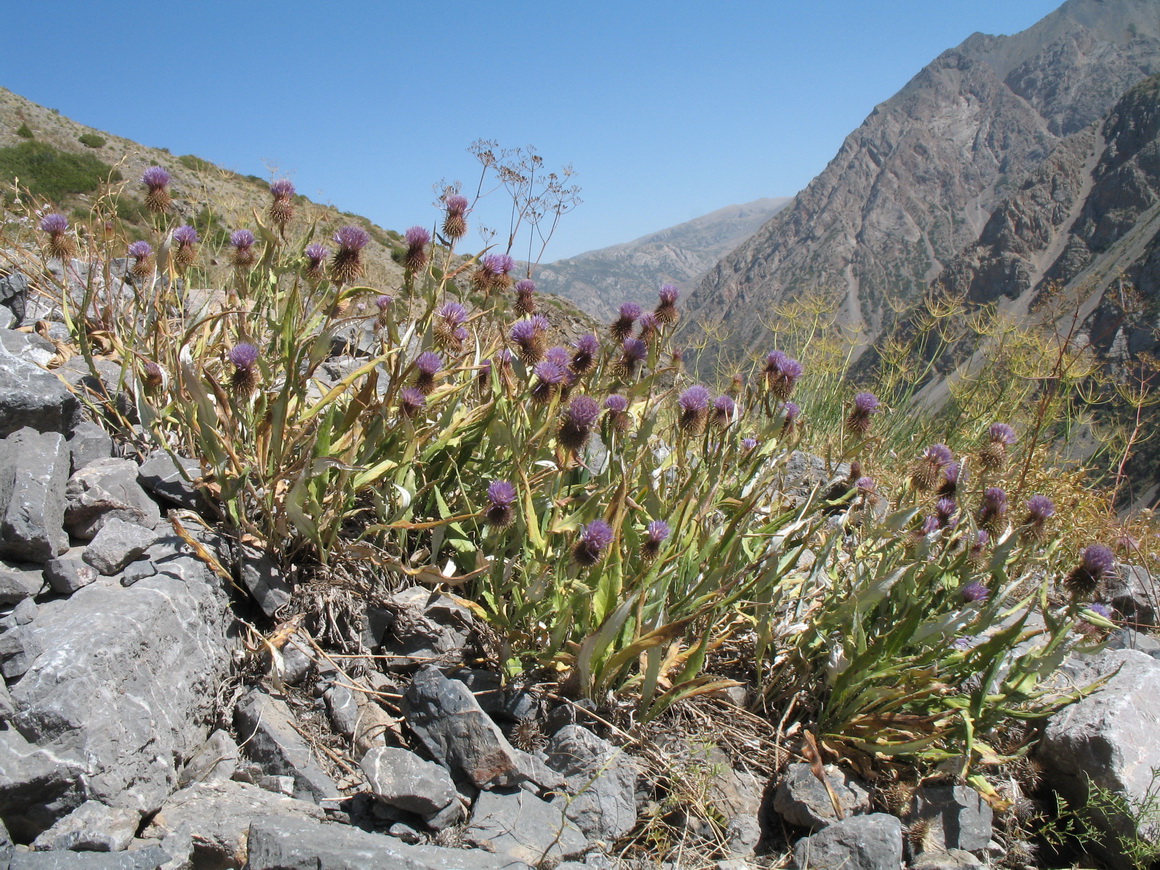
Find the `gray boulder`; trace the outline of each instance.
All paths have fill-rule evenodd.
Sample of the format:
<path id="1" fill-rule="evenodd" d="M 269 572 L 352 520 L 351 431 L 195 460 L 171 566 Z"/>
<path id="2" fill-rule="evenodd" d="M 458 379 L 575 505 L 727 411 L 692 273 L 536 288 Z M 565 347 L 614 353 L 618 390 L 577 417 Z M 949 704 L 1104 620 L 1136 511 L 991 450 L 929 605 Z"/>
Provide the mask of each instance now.
<path id="1" fill-rule="evenodd" d="M 29 282 L 27 276 L 19 271 L 6 269 L 0 272 L 0 304 L 12 311 L 18 321 L 23 319 L 29 291 Z"/>
<path id="2" fill-rule="evenodd" d="M 68 539 L 63 529 L 64 491 L 70 460 L 64 436 L 56 432 L 41 433 L 31 428 L 24 428 L 9 435 L 0 444 L 0 557 L 40 564 L 68 550 Z"/>
<path id="3" fill-rule="evenodd" d="M 139 816 L 155 811 L 177 783 L 177 760 L 188 757 L 204 742 L 218 684 L 228 671 L 236 641 L 231 638 L 232 619 L 221 583 L 200 560 L 183 553 L 184 545 L 177 539 L 166 539 L 151 552 L 159 573 L 127 589 L 103 582 L 87 586 L 69 598 L 44 603 L 30 628 L 45 651 L 11 690 L 16 709 L 13 729 L 0 732 L 0 816 L 16 836 L 28 841 L 86 799 L 95 799 L 113 807 L 134 810 Z"/>
<path id="4" fill-rule="evenodd" d="M 53 591 L 63 595 L 70 595 L 82 588 L 96 581 L 100 575 L 96 569 L 83 560 L 83 550 L 73 549 L 61 556 L 51 559 L 46 563 L 43 574 Z"/>
<path id="5" fill-rule="evenodd" d="M 637 777 L 636 761 L 622 750 L 579 725 L 568 725 L 556 732 L 546 747 L 546 764 L 564 777 L 568 794 L 566 815 L 590 839 L 612 842 L 627 833 L 636 823 L 635 797 Z"/>
<path id="6" fill-rule="evenodd" d="M 44 584 L 42 572 L 39 568 L 29 568 L 10 564 L 0 563 L 0 608 L 9 607 L 35 595 L 40 591 Z"/>
<path id="7" fill-rule="evenodd" d="M 916 821 L 924 832 L 921 842 L 911 844 L 915 852 L 960 850 L 970 852 L 984 850 L 992 838 L 993 811 L 977 791 L 967 786 L 924 786 L 915 792 L 914 812 L 906 819 L 913 825 Z"/>
<path id="8" fill-rule="evenodd" d="M 213 732 L 206 741 L 194 754 L 185 765 L 179 776 L 179 782 L 183 787 L 193 784 L 209 784 L 229 780 L 237 769 L 240 751 L 237 745 L 228 733 L 219 729 Z"/>
<path id="9" fill-rule="evenodd" d="M 818 830 L 838 820 L 832 799 L 824 784 L 817 779 L 808 763 L 796 763 L 788 765 L 774 793 L 773 810 L 789 824 L 814 830 Z M 870 803 L 869 792 L 856 780 L 832 765 L 825 767 L 825 775 L 839 804 L 843 818 L 868 811 Z"/>
<path id="10" fill-rule="evenodd" d="M 112 439 L 102 426 L 90 421 L 81 421 L 74 428 L 68 440 L 72 461 L 72 469 L 74 473 L 82 469 L 92 462 L 111 457 L 113 452 Z"/>
<path id="11" fill-rule="evenodd" d="M 14 853 L 8 870 L 162 870 L 167 866 L 171 856 L 159 846 L 150 846 L 143 849 L 103 854 L 98 853 L 62 851 Z"/>
<path id="12" fill-rule="evenodd" d="M 195 460 L 183 458 L 177 461 L 166 452 L 159 450 L 150 455 L 138 468 L 139 481 L 145 489 L 166 503 L 179 507 L 197 511 L 205 507 L 204 501 L 192 482 L 201 478 L 200 464 Z"/>
<path id="13" fill-rule="evenodd" d="M 80 407 L 76 398 L 64 385 L 57 376 L 35 364 L 17 356 L 0 343 L 0 437 L 6 437 L 25 427 L 42 432 L 55 432 L 68 434 L 79 420 Z"/>
<path id="14" fill-rule="evenodd" d="M 482 792 L 477 800 L 469 823 L 463 833 L 465 841 L 494 851 L 497 855 L 532 866 L 542 866 L 546 860 L 575 858 L 588 849 L 587 839 L 574 823 L 567 818 L 567 800 L 561 797 L 549 802 L 521 789 L 512 793 Z"/>
<path id="15" fill-rule="evenodd" d="M 136 813 L 109 807 L 98 801 L 88 800 L 41 834 L 32 842 L 32 849 L 39 851 L 62 850 L 92 852 L 118 852 L 126 849 L 135 836 L 139 820 Z"/>
<path id="16" fill-rule="evenodd" d="M 1156 739 L 1156 723 L 1160 721 L 1160 662 L 1138 650 L 1105 650 L 1091 664 L 1098 671 L 1115 674 L 1104 685 L 1087 697 L 1066 707 L 1050 718 L 1039 749 L 1045 785 L 1060 792 L 1073 805 L 1082 805 L 1086 799 L 1089 782 L 1138 804 L 1144 800 L 1153 784 L 1152 770 L 1160 768 L 1160 744 Z M 1130 833 L 1127 818 L 1103 819 L 1109 833 Z M 1123 860 L 1107 853 L 1104 857 L 1123 865 Z"/>
<path id="17" fill-rule="evenodd" d="M 108 519 L 115 518 L 152 529 L 156 528 L 161 520 L 160 511 L 155 501 L 149 497 L 138 482 L 138 465 L 129 459 L 106 458 L 92 461 L 72 475 L 67 484 L 64 527 L 72 537 L 87 541 L 95 537 Z"/>
<path id="18" fill-rule="evenodd" d="M 404 695 L 403 708 L 408 725 L 435 760 L 450 770 L 452 774 L 469 780 L 479 788 L 516 785 L 529 780 L 545 789 L 562 785 L 562 778 L 537 759 L 511 746 L 499 728 L 480 707 L 470 690 L 462 683 L 446 678 L 436 667 L 427 667 L 417 673 Z"/>
<path id="19" fill-rule="evenodd" d="M 376 798 L 384 804 L 416 814 L 426 820 L 432 818 L 458 799 L 458 793 L 450 776 L 444 768 L 433 762 L 426 761 L 408 750 L 390 747 L 374 748 L 362 758 L 360 765 Z"/>
<path id="20" fill-rule="evenodd" d="M 407 671 L 427 665 L 446 667 L 462 664 L 472 621 L 470 611 L 447 596 L 418 586 L 405 589 L 392 596 L 390 603 L 396 615 L 388 621 L 368 611 L 368 627 L 374 639 L 370 646 L 382 644 L 384 653 L 388 655 L 387 665 L 390 669 Z"/>
<path id="21" fill-rule="evenodd" d="M 521 865 L 504 856 L 478 850 L 452 849 L 426 845 L 410 845 L 388 836 L 364 832 L 347 826 L 327 824 L 287 817 L 272 817 L 253 820 L 247 840 L 248 856 L 247 870 L 365 870 L 372 867 L 392 868 L 396 870 L 521 870 Z"/>
<path id="22" fill-rule="evenodd" d="M 1127 621 L 1139 627 L 1155 626 L 1157 615 L 1156 609 L 1160 600 L 1160 578 L 1153 577 L 1146 568 L 1132 565 L 1120 565 L 1116 575 L 1106 581 L 1106 598 Z"/>
<path id="23" fill-rule="evenodd" d="M 36 658 L 43 652 L 44 648 L 34 629 L 29 625 L 18 625 L 0 634 L 0 672 L 6 680 L 13 681 L 20 679 L 31 667 Z"/>
<path id="24" fill-rule="evenodd" d="M 83 559 L 104 575 L 110 576 L 118 573 L 130 563 L 142 557 L 151 546 L 159 540 L 160 535 L 153 530 L 137 524 L 113 517 L 104 522 L 100 530 L 85 549 Z"/>
<path id="25" fill-rule="evenodd" d="M 897 870 L 901 866 L 903 855 L 902 825 L 896 817 L 881 813 L 854 816 L 831 823 L 818 832 L 797 842 L 793 849 L 794 865 L 802 870 L 813 867 L 817 870 Z"/>
<path id="26" fill-rule="evenodd" d="M 285 703 L 255 688 L 245 696 L 235 709 L 235 724 L 240 744 L 247 756 L 259 764 L 267 774 L 293 777 L 295 784 L 294 796 L 300 799 L 317 801 L 338 796 L 339 787 L 320 766 L 311 749 L 292 724 L 293 718 Z"/>

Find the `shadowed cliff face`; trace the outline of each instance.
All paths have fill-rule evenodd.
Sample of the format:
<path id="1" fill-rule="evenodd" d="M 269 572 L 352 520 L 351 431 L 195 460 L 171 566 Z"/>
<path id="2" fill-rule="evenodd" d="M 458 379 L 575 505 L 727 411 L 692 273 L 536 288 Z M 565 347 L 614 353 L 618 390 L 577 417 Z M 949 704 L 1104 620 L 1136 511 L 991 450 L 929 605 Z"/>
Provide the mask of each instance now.
<path id="1" fill-rule="evenodd" d="M 612 320 L 620 304 L 629 300 L 650 307 L 655 304 L 657 291 L 663 283 L 674 283 L 686 293 L 696 286 L 715 263 L 749 236 L 791 200 L 783 197 L 762 199 L 742 205 L 728 206 L 696 219 L 643 237 L 634 241 L 589 252 L 541 266 L 534 274 L 539 290 L 566 297 L 590 314 L 602 320 Z"/>
<path id="2" fill-rule="evenodd" d="M 979 239 L 997 207 L 1069 137 L 1102 120 L 1127 88 L 1160 70 L 1160 18 L 1154 0 L 1073 0 L 1031 28 L 1008 38 L 977 34 L 935 60 L 851 134 L 828 166 L 795 200 L 716 266 L 688 300 L 689 338 L 694 340 L 705 324 L 723 320 L 737 337 L 731 348 L 709 356 L 727 357 L 761 345 L 765 330 L 762 319 L 774 304 L 807 293 L 824 293 L 840 313 L 840 325 L 858 330 L 864 348 L 886 331 L 900 310 L 916 300 L 959 252 Z M 996 276 L 1003 277 L 1002 264 L 992 263 Z M 1035 220 L 1062 221 L 1060 214 Z"/>

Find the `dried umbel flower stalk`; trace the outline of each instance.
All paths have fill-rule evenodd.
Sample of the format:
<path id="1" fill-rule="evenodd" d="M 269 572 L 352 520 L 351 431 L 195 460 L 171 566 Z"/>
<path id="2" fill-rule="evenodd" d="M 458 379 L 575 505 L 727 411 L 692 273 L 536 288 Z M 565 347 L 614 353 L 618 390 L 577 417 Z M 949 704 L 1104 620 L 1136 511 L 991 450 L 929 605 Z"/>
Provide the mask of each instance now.
<path id="1" fill-rule="evenodd" d="M 521 316 L 529 316 L 535 314 L 538 309 L 536 298 L 537 289 L 533 280 L 523 279 L 515 284 L 516 301 L 514 307 L 517 314 Z"/>
<path id="2" fill-rule="evenodd" d="M 160 166 L 154 166 L 145 170 L 142 177 L 142 183 L 146 186 L 147 190 L 145 201 L 147 209 L 155 214 L 161 214 L 169 211 L 172 206 L 172 198 L 168 189 L 171 179 L 170 174 Z"/>
<path id="3" fill-rule="evenodd" d="M 789 399 L 795 388 L 797 381 L 803 373 L 803 368 L 797 360 L 790 358 L 781 351 L 776 350 L 767 355 L 765 364 L 764 373 L 768 389 L 774 398 L 783 402 Z"/>
<path id="4" fill-rule="evenodd" d="M 642 543 L 641 552 L 642 557 L 648 561 L 655 559 L 659 554 L 661 546 L 671 533 L 668 523 L 662 520 L 654 520 L 647 526 L 645 537 Z"/>
<path id="5" fill-rule="evenodd" d="M 944 444 L 935 444 L 926 448 L 916 465 L 911 476 L 912 485 L 919 491 L 928 491 L 934 489 L 939 482 L 943 471 L 951 462 L 953 455 L 950 449 Z"/>
<path id="6" fill-rule="evenodd" d="M 582 566 L 591 566 L 597 563 L 605 554 L 612 542 L 614 535 L 612 528 L 607 522 L 598 519 L 588 524 L 582 531 L 573 550 L 573 559 Z"/>
<path id="7" fill-rule="evenodd" d="M 442 229 L 444 237 L 450 242 L 454 242 L 465 235 L 467 231 L 466 216 L 469 204 L 467 198 L 458 194 L 451 194 L 444 199 L 445 215 Z"/>
<path id="8" fill-rule="evenodd" d="M 710 393 L 704 386 L 694 385 L 683 392 L 678 399 L 679 412 L 678 421 L 678 426 L 685 435 L 697 435 L 704 431 L 708 415 Z"/>
<path id="9" fill-rule="evenodd" d="M 1109 548 L 1101 544 L 1095 544 L 1083 549 L 1080 562 L 1068 575 L 1064 581 L 1064 585 L 1075 601 L 1093 598 L 1098 590 L 1101 582 L 1114 571 L 1116 563 L 1114 554 Z"/>
<path id="10" fill-rule="evenodd" d="M 659 323 L 666 325 L 676 324 L 680 317 L 680 311 L 675 307 L 681 291 L 673 284 L 663 284 L 658 294 L 658 304 L 654 312 L 656 318 Z"/>
<path id="11" fill-rule="evenodd" d="M 845 423 L 847 430 L 857 437 L 864 438 L 868 435 L 872 425 L 873 417 L 879 410 L 879 401 L 875 394 L 870 392 L 859 392 L 854 397 L 851 411 L 847 417 Z"/>
<path id="12" fill-rule="evenodd" d="M 558 439 L 561 445 L 572 451 L 579 451 L 585 446 L 590 438 L 592 430 L 601 412 L 600 404 L 594 399 L 585 395 L 579 395 L 572 398 L 566 407 L 558 434 Z"/>
<path id="13" fill-rule="evenodd" d="M 258 385 L 260 377 L 257 364 L 259 357 L 259 352 L 256 346 L 247 342 L 243 342 L 232 348 L 227 356 L 235 368 L 231 378 L 231 387 L 238 396 L 248 396 L 254 392 Z"/>
<path id="14" fill-rule="evenodd" d="M 370 235 L 362 228 L 348 225 L 339 229 L 332 240 L 339 246 L 331 261 L 330 272 L 332 281 L 339 286 L 351 283 L 364 273 L 365 268 L 361 258 L 361 251 L 370 241 Z"/>
<path id="15" fill-rule="evenodd" d="M 127 253 L 133 260 L 130 270 L 131 275 L 138 279 L 147 279 L 153 271 L 153 250 L 147 241 L 140 240 L 132 243 L 128 246 Z"/>
<path id="16" fill-rule="evenodd" d="M 979 461 L 981 466 L 988 471 L 997 471 L 1002 469 L 1006 464 L 1008 456 L 1008 448 L 1016 442 L 1016 434 L 1010 425 L 1003 423 L 994 423 L 989 427 L 988 436 L 988 442 L 979 453 Z"/>
<path id="17" fill-rule="evenodd" d="M 641 308 L 637 303 L 627 302 L 620 306 L 617 320 L 610 325 L 610 333 L 614 340 L 622 342 L 631 335 L 635 324 L 642 314 Z"/>
<path id="18" fill-rule="evenodd" d="M 54 213 L 43 217 L 39 224 L 40 230 L 48 235 L 43 247 L 49 256 L 62 260 L 71 257 L 75 249 L 74 243 L 68 232 L 68 220 L 63 215 Z"/>
<path id="19" fill-rule="evenodd" d="M 587 334 L 578 339 L 573 346 L 575 350 L 570 365 L 571 370 L 578 376 L 582 376 L 590 372 L 596 366 L 596 358 L 600 350 L 600 344 L 595 335 Z"/>
<path id="20" fill-rule="evenodd" d="M 984 491 L 982 503 L 978 517 L 978 525 L 992 534 L 998 534 L 1002 529 L 1008 506 L 1008 501 L 1006 493 L 1001 487 L 989 487 Z"/>
<path id="21" fill-rule="evenodd" d="M 306 247 L 304 254 L 306 261 L 306 277 L 312 281 L 320 281 L 324 276 L 324 264 L 330 254 L 330 250 L 322 244 L 312 243 Z"/>
<path id="22" fill-rule="evenodd" d="M 293 183 L 287 179 L 277 179 L 270 186 L 270 192 L 273 200 L 267 211 L 272 223 L 284 234 L 287 226 L 294 216 L 294 208 L 292 200 L 296 192 Z"/>
<path id="23" fill-rule="evenodd" d="M 404 268 L 412 272 L 417 272 L 425 267 L 429 259 L 428 248 L 431 242 L 431 233 L 421 226 L 413 226 L 407 230 L 404 237 L 407 247 L 404 257 Z"/>
<path id="24" fill-rule="evenodd" d="M 439 354 L 432 351 L 425 351 L 416 358 L 414 364 L 417 371 L 414 387 L 424 395 L 429 395 L 435 388 L 435 375 L 443 368 L 443 359 Z"/>
<path id="25" fill-rule="evenodd" d="M 530 365 L 540 361 L 543 357 L 546 350 L 547 333 L 549 326 L 549 322 L 545 317 L 539 315 L 519 321 L 512 326 L 509 335 L 510 340 L 516 345 L 518 354 L 524 363 Z"/>
<path id="26" fill-rule="evenodd" d="M 232 259 L 234 267 L 243 271 L 252 267 L 256 260 L 256 256 L 253 250 L 255 239 L 254 234 L 246 229 L 240 229 L 233 232 L 230 236 L 230 245 L 234 248 Z"/>
<path id="27" fill-rule="evenodd" d="M 196 246 L 200 240 L 198 234 L 192 226 L 184 225 L 174 230 L 172 234 L 172 239 L 177 245 L 174 255 L 174 261 L 179 269 L 186 269 L 193 264 L 196 257 Z"/>

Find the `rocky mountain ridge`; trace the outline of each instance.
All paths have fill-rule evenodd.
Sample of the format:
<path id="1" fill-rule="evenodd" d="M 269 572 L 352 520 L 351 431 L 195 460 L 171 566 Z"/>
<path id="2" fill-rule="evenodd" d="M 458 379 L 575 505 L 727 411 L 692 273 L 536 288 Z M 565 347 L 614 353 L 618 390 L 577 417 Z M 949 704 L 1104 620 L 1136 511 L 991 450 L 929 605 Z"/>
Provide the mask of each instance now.
<path id="1" fill-rule="evenodd" d="M 785 209 L 715 267 L 689 299 L 691 334 L 703 331 L 706 324 L 723 321 L 736 337 L 735 346 L 712 355 L 721 361 L 760 344 L 764 330 L 760 316 L 772 304 L 807 293 L 824 294 L 840 312 L 840 326 L 856 331 L 865 350 L 892 325 L 897 311 L 916 301 L 958 253 L 978 239 L 994 211 L 1066 138 L 1105 118 L 1121 95 L 1146 76 L 1160 72 L 1160 13 L 1154 0 L 1071 0 L 1033 27 L 1013 36 L 975 35 L 935 59 L 894 96 L 881 105 L 847 139 L 827 168 Z"/>
<path id="2" fill-rule="evenodd" d="M 540 266 L 535 272 L 535 279 L 540 290 L 569 298 L 585 311 L 600 319 L 612 320 L 620 303 L 630 301 L 651 307 L 660 284 L 672 283 L 684 289 L 693 289 L 722 256 L 726 255 L 790 202 L 790 197 L 760 199 L 742 205 L 730 205 L 690 221 L 652 233 L 632 241 L 588 252 Z"/>

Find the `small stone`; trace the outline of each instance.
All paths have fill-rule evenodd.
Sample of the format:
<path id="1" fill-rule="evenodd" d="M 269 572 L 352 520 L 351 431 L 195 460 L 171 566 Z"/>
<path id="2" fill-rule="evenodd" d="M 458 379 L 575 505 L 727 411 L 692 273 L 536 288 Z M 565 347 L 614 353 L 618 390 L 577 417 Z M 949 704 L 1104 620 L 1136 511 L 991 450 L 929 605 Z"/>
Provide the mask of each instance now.
<path id="1" fill-rule="evenodd" d="M 321 768 L 308 744 L 293 727 L 291 714 L 285 703 L 257 690 L 252 690 L 235 708 L 235 723 L 241 746 L 244 752 L 261 765 L 266 774 L 292 776 L 295 782 L 295 798 L 317 801 L 336 796 L 339 792 L 338 786 Z"/>
<path id="2" fill-rule="evenodd" d="M 159 525 L 161 517 L 158 506 L 139 485 L 136 464 L 128 459 L 107 458 L 93 461 L 72 475 L 66 487 L 66 506 L 63 524 L 70 535 L 81 540 L 91 540 L 110 518 L 116 518 L 153 529 Z"/>
<path id="3" fill-rule="evenodd" d="M 129 587 L 141 580 L 154 576 L 157 572 L 156 566 L 152 562 L 147 559 L 142 559 L 129 563 L 122 572 L 120 582 L 123 587 Z"/>
<path id="4" fill-rule="evenodd" d="M 794 864 L 802 870 L 809 868 L 819 870 L 895 870 L 901 866 L 903 855 L 902 825 L 896 817 L 881 813 L 854 816 L 833 822 L 818 832 L 797 842 L 793 849 Z"/>
<path id="5" fill-rule="evenodd" d="M 309 672 L 314 663 L 314 653 L 304 636 L 296 632 L 283 646 L 280 651 L 282 659 L 282 681 L 288 685 L 295 686 L 301 683 Z"/>
<path id="6" fill-rule="evenodd" d="M 118 852 L 126 849 L 134 838 L 139 824 L 139 814 L 128 810 L 111 808 L 98 801 L 88 800 L 37 837 L 31 845 L 34 851 L 65 850 L 91 852 Z"/>
<path id="7" fill-rule="evenodd" d="M 971 853 L 960 849 L 954 849 L 944 852 L 937 851 L 920 853 L 910 864 L 910 870 L 980 870 L 984 865 L 982 861 Z"/>
<path id="8" fill-rule="evenodd" d="M 27 625 L 34 620 L 38 611 L 38 606 L 33 598 L 25 598 L 18 603 L 4 616 L 0 618 L 0 633 L 21 626 Z"/>
<path id="9" fill-rule="evenodd" d="M 339 683 L 331 683 L 324 691 L 323 696 L 333 725 L 338 733 L 349 739 L 353 738 L 357 723 L 359 708 L 352 691 L 346 686 Z"/>
<path id="10" fill-rule="evenodd" d="M 249 547 L 244 547 L 240 564 L 240 576 L 243 583 L 265 615 L 272 618 L 290 603 L 292 590 L 272 556 Z"/>
<path id="11" fill-rule="evenodd" d="M 96 581 L 99 576 L 97 570 L 83 560 L 81 550 L 74 549 L 47 562 L 44 571 L 44 576 L 53 590 L 61 595 L 68 595 Z"/>
<path id="12" fill-rule="evenodd" d="M 908 822 L 919 821 L 927 827 L 921 851 L 946 851 L 952 849 L 975 851 L 985 848 L 992 836 L 993 811 L 978 792 L 968 786 L 924 786 L 915 792 L 915 809 Z"/>
<path id="13" fill-rule="evenodd" d="M 85 550 L 83 559 L 104 575 L 109 576 L 115 575 L 131 562 L 139 558 L 159 539 L 160 535 L 148 528 L 113 517 L 107 521 Z"/>
<path id="14" fill-rule="evenodd" d="M 375 796 L 385 804 L 413 813 L 425 819 L 432 818 L 459 797 L 450 776 L 444 768 L 433 762 L 426 761 L 408 750 L 390 747 L 372 749 L 362 758 L 360 765 Z"/>
<path id="15" fill-rule="evenodd" d="M 580 856 L 588 847 L 588 841 L 566 816 L 566 800 L 545 801 L 525 791 L 504 794 L 492 791 L 481 792 L 474 808 L 471 819 L 463 834 L 466 841 L 493 851 L 498 855 L 539 867 L 546 858 L 568 859 Z"/>
<path id="16" fill-rule="evenodd" d="M 195 460 L 182 458 L 178 467 L 178 461 L 164 451 L 156 451 L 143 462 L 138 470 L 139 479 L 142 486 L 148 491 L 177 507 L 198 511 L 204 507 L 203 500 L 192 482 L 201 479 L 201 471 L 199 463 Z"/>
<path id="17" fill-rule="evenodd" d="M 83 421 L 77 424 L 67 442 L 71 456 L 71 466 L 74 473 L 84 468 L 90 463 L 111 457 L 113 452 L 113 443 L 109 434 L 99 424 L 89 421 Z"/>
<path id="18" fill-rule="evenodd" d="M 232 738 L 225 731 L 218 729 L 213 732 L 206 741 L 193 755 L 182 770 L 178 782 L 183 787 L 193 784 L 218 782 L 228 780 L 232 777 L 238 766 L 239 756 L 239 748 Z"/>
<path id="19" fill-rule="evenodd" d="M 264 775 L 257 778 L 256 784 L 263 789 L 278 794 L 292 797 L 295 790 L 295 782 L 293 777 L 278 775 Z"/>
<path id="20" fill-rule="evenodd" d="M 0 342 L 0 437 L 6 437 L 25 427 L 42 432 L 69 433 L 79 420 L 80 406 L 76 398 L 54 374 L 12 353 Z"/>
<path id="21" fill-rule="evenodd" d="M 422 841 L 422 835 L 414 828 L 402 822 L 396 822 L 389 827 L 388 832 L 389 834 L 405 843 L 412 844 L 416 844 Z"/>
<path id="22" fill-rule="evenodd" d="M 1122 565 L 1114 576 L 1105 581 L 1106 598 L 1119 613 L 1130 623 L 1138 627 L 1156 626 L 1156 596 L 1160 589 L 1160 579 L 1154 578 L 1146 568 L 1133 565 Z"/>
<path id="23" fill-rule="evenodd" d="M 581 726 L 569 725 L 554 734 L 546 747 L 546 765 L 565 776 L 567 789 L 572 798 L 568 801 L 567 816 L 589 839 L 613 842 L 631 830 L 636 822 L 635 796 L 637 776 L 636 761 L 621 749 L 606 741 Z"/>
<path id="24" fill-rule="evenodd" d="M 30 626 L 21 626 L 0 634 L 0 674 L 9 681 L 17 680 L 27 672 L 35 660 L 44 650 L 36 634 Z"/>
<path id="25" fill-rule="evenodd" d="M 773 809 L 789 824 L 817 831 L 838 819 L 831 797 L 824 784 L 819 781 L 808 763 L 796 763 L 788 765 L 774 794 Z M 828 765 L 825 770 L 826 777 L 839 803 L 843 817 L 865 812 L 869 807 L 869 793 L 860 783 L 832 765 Z"/>
<path id="26" fill-rule="evenodd" d="M 30 569 L 25 569 L 6 564 L 0 564 L 0 608 L 16 604 L 37 594 L 43 586 L 43 576 L 40 568 Z"/>

